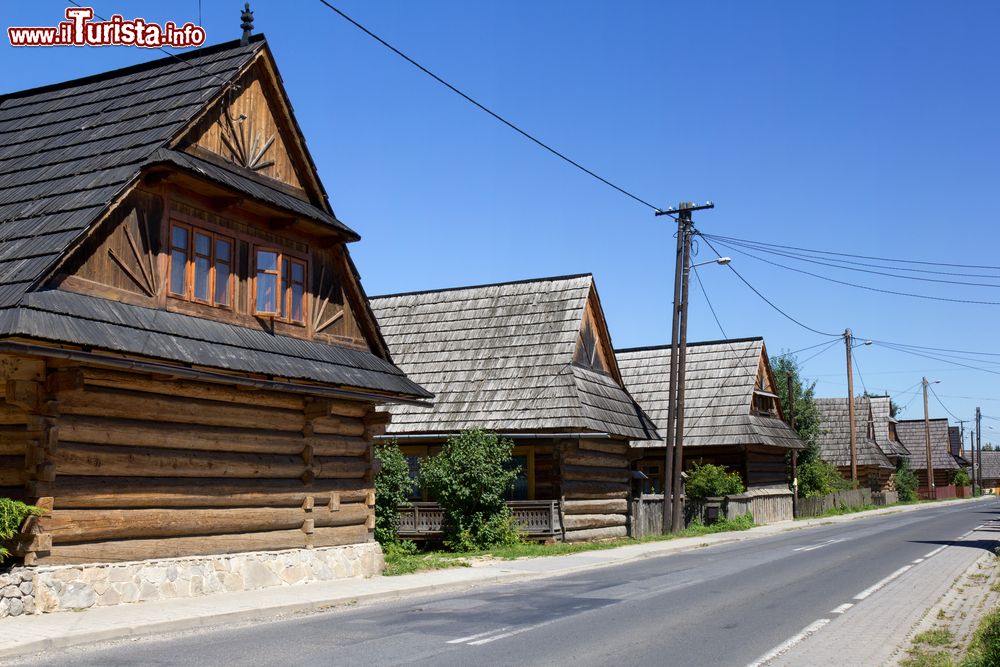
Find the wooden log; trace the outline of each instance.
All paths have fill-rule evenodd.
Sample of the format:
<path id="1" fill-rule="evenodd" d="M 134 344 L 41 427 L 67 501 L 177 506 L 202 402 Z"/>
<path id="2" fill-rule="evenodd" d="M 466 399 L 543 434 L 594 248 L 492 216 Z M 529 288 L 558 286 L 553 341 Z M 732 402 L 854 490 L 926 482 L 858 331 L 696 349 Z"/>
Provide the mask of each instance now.
<path id="1" fill-rule="evenodd" d="M 59 407 L 62 414 L 70 414 L 133 419 L 137 416 L 151 418 L 164 422 L 270 430 L 302 431 L 305 424 L 305 417 L 301 412 L 256 406 L 230 404 L 221 402 L 101 388 L 92 388 L 84 391 L 67 391 L 58 395 Z"/>
<path id="2" fill-rule="evenodd" d="M 568 481 L 620 482 L 621 483 L 627 483 L 630 479 L 630 472 L 622 461 L 623 465 L 617 468 L 589 467 L 581 466 L 565 465 L 562 470 L 564 479 Z"/>
<path id="3" fill-rule="evenodd" d="M 0 487 L 11 486 L 19 486 L 23 484 L 25 479 L 25 460 L 23 455 L 19 456 L 0 456 Z"/>
<path id="4" fill-rule="evenodd" d="M 588 440 L 582 439 L 576 442 L 578 447 L 581 450 L 611 454 L 615 454 L 624 456 L 627 452 L 629 448 L 628 444 L 623 442 L 612 440 Z M 572 449 L 567 450 L 572 452 Z"/>
<path id="5" fill-rule="evenodd" d="M 177 449 L 282 454 L 298 454 L 307 446 L 312 446 L 315 453 L 322 455 L 362 456 L 367 452 L 368 444 L 363 438 L 335 435 L 321 435 L 305 438 L 298 434 L 285 431 L 245 429 L 238 428 L 117 419 L 94 416 L 66 415 L 60 419 L 60 438 L 65 441 L 94 444 Z"/>
<path id="6" fill-rule="evenodd" d="M 5 394 L 5 402 L 18 407 L 30 413 L 40 411 L 45 395 L 44 388 L 40 382 L 32 380 L 9 379 L 6 383 Z"/>
<path id="7" fill-rule="evenodd" d="M 317 479 L 342 478 L 364 478 L 370 467 L 370 463 L 362 459 L 349 457 L 316 457 L 313 462 L 313 471 Z"/>
<path id="8" fill-rule="evenodd" d="M 601 514 L 571 515 L 567 514 L 564 519 L 564 527 L 567 531 L 597 529 L 626 525 L 626 516 L 623 514 Z"/>
<path id="9" fill-rule="evenodd" d="M 365 525 L 370 509 L 363 503 L 341 505 L 339 512 L 319 511 L 308 514 L 300 508 L 242 508 L 208 509 L 57 510 L 39 520 L 42 531 L 52 535 L 56 544 L 144 538 L 231 534 L 284 530 L 302 527 L 307 517 L 314 521 L 314 526 L 328 526 Z"/>
<path id="10" fill-rule="evenodd" d="M 600 528 L 583 530 L 567 531 L 565 537 L 565 542 L 576 542 L 605 540 L 623 538 L 627 536 L 627 527 L 623 525 L 614 527 Z"/>
<path id="11" fill-rule="evenodd" d="M 344 502 L 365 502 L 371 490 L 353 480 L 340 479 L 318 480 L 306 488 L 298 479 L 224 479 L 220 478 L 176 479 L 105 477 L 60 477 L 57 491 L 56 506 L 69 509 L 105 508 L 250 507 L 301 507 L 307 497 L 312 497 L 315 505 L 327 505 L 332 497 L 337 496 Z"/>
<path id="12" fill-rule="evenodd" d="M 312 535 L 314 547 L 326 547 L 365 543 L 369 541 L 369 531 L 364 524 L 359 526 L 325 527 L 317 527 Z"/>
<path id="13" fill-rule="evenodd" d="M 624 498 L 619 499 L 601 500 L 568 500 L 564 501 L 563 506 L 564 513 L 568 515 L 579 514 L 627 514 L 628 510 L 628 500 Z"/>
<path id="14" fill-rule="evenodd" d="M 0 431 L 0 456 L 23 456 L 32 442 L 38 434 L 22 430 L 16 431 Z"/>
<path id="15" fill-rule="evenodd" d="M 123 540 L 62 545 L 54 544 L 49 554 L 38 558 L 37 565 L 101 562 L 113 562 L 202 555 L 279 550 L 305 547 L 307 536 L 297 527 L 293 530 L 225 535 L 205 535 L 193 537 Z M 359 530 L 353 526 L 346 530 Z"/>
<path id="16" fill-rule="evenodd" d="M 304 413 L 307 418 L 319 418 L 332 416 L 362 418 L 375 409 L 371 404 L 358 402 L 333 399 L 315 399 L 306 402 Z"/>
<path id="17" fill-rule="evenodd" d="M 365 426 L 364 422 L 357 418 L 341 417 L 324 417 L 312 419 L 313 432 L 317 434 L 330 434 L 350 436 L 363 436 L 365 433 Z"/>
<path id="18" fill-rule="evenodd" d="M 303 409 L 304 397 L 296 394 L 275 392 L 263 390 L 250 390 L 218 384 L 178 379 L 161 379 L 133 373 L 85 367 L 82 371 L 84 382 L 89 385 L 149 393 L 202 399 L 246 405 L 277 408 L 298 411 Z"/>
<path id="19" fill-rule="evenodd" d="M 101 446 L 61 441 L 56 460 L 56 471 L 57 475 L 106 476 L 183 477 L 288 478 L 301 476 L 307 469 L 300 456 L 248 454 L 244 453 L 190 451 L 184 450 L 126 448 L 111 446 Z"/>
<path id="20" fill-rule="evenodd" d="M 598 467 L 623 467 L 627 466 L 627 461 L 625 456 L 600 452 L 594 452 L 583 450 L 570 450 L 565 453 L 564 462 L 570 465 Z"/>
<path id="21" fill-rule="evenodd" d="M 24 409 L 4 401 L 0 403 L 0 425 L 26 424 L 29 420 L 29 415 Z"/>
<path id="22" fill-rule="evenodd" d="M 562 486 L 562 495 L 567 499 L 574 500 L 626 498 L 628 493 L 628 486 L 625 484 L 606 482 L 563 481 Z"/>
<path id="23" fill-rule="evenodd" d="M 38 381 L 44 379 L 45 367 L 45 361 L 40 359 L 33 359 L 6 354 L 0 356 L 0 391 L 5 389 L 7 380 L 31 380 Z"/>

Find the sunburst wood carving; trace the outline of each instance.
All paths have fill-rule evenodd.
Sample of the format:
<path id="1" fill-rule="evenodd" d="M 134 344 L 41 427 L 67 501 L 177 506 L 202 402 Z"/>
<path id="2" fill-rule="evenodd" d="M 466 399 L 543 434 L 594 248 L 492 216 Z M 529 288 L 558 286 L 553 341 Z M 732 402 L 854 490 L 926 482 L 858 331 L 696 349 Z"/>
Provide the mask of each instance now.
<path id="1" fill-rule="evenodd" d="M 230 115 L 228 110 L 224 110 L 220 119 L 221 131 L 220 136 L 223 143 L 230 152 L 230 158 L 234 163 L 254 171 L 259 171 L 275 165 L 274 160 L 263 160 L 274 143 L 276 137 L 272 135 L 265 140 L 260 132 L 254 132 L 252 119 L 242 113 L 234 120 Z"/>
<path id="2" fill-rule="evenodd" d="M 157 280 L 153 257 L 151 250 L 149 227 L 145 212 L 141 209 L 135 209 L 135 215 L 124 221 L 121 228 L 127 244 L 127 251 L 124 257 L 117 252 L 113 247 L 108 247 L 108 255 L 114 263 L 142 292 L 151 297 L 157 294 Z"/>
<path id="3" fill-rule="evenodd" d="M 339 285 L 332 275 L 328 277 L 325 265 L 321 270 L 317 293 L 317 305 L 314 311 L 314 331 L 318 333 L 342 319 L 345 313 L 345 305 L 337 302 L 342 300 Z"/>

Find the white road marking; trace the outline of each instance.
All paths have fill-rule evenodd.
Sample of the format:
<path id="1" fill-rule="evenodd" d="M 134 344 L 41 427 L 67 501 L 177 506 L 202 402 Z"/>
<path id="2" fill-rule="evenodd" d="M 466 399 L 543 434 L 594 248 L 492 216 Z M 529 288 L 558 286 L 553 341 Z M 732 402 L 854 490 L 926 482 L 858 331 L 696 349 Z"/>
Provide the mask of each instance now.
<path id="1" fill-rule="evenodd" d="M 835 614 L 842 614 L 855 605 L 852 603 L 845 603 L 830 611 L 830 613 Z"/>
<path id="2" fill-rule="evenodd" d="M 823 618 L 818 620 L 811 624 L 795 635 L 748 665 L 748 667 L 761 667 L 780 655 L 786 652 L 796 645 L 828 624 L 831 620 Z"/>
<path id="3" fill-rule="evenodd" d="M 913 567 L 913 565 L 911 564 L 902 567 L 880 581 L 858 594 L 854 596 L 854 600 L 860 601 L 865 599 L 882 588 L 893 580 L 897 578 Z"/>
<path id="4" fill-rule="evenodd" d="M 840 542 L 845 541 L 846 538 L 841 538 L 837 539 L 832 539 L 825 542 L 814 545 L 799 547 L 792 550 L 798 552 L 806 552 L 818 549 L 836 543 Z"/>
<path id="5" fill-rule="evenodd" d="M 924 561 L 926 559 L 924 558 L 918 558 L 912 561 L 913 564 L 918 564 Z"/>
<path id="6" fill-rule="evenodd" d="M 469 645 L 476 646 L 517 635 L 526 632 L 540 628 L 556 622 L 562 619 L 552 619 L 552 620 L 520 628 L 501 634 L 488 637 L 474 641 L 468 642 Z"/>
<path id="7" fill-rule="evenodd" d="M 930 558 L 932 557 L 946 548 L 946 545 L 943 545 L 926 554 L 924 558 Z"/>
<path id="8" fill-rule="evenodd" d="M 508 626 L 464 637 L 448 641 L 449 644 L 463 643 L 497 633 L 503 632 L 509 629 Z"/>

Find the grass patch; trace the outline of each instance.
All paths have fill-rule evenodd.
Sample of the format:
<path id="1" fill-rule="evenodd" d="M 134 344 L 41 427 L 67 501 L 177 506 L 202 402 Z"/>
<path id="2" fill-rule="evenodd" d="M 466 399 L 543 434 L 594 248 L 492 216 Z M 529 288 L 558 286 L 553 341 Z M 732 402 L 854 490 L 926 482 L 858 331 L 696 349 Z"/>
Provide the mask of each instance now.
<path id="1" fill-rule="evenodd" d="M 600 542 L 543 544 L 527 542 L 485 550 L 458 553 L 438 550 L 418 551 L 413 546 L 388 546 L 384 548 L 386 567 L 383 575 L 395 576 L 431 570 L 471 566 L 471 558 L 491 558 L 501 560 L 512 560 L 523 558 L 558 556 L 590 551 L 604 550 L 632 545 L 670 540 L 685 537 L 697 537 L 716 533 L 746 530 L 754 526 L 751 515 L 745 515 L 731 520 L 721 520 L 711 525 L 693 524 L 677 534 L 665 535 L 652 535 L 637 539 L 625 538 Z"/>
<path id="2" fill-rule="evenodd" d="M 934 646 L 946 646 L 952 642 L 953 636 L 950 630 L 943 628 L 935 628 L 921 633 L 915 636 L 914 642 Z"/>
<path id="3" fill-rule="evenodd" d="M 907 657 L 900 661 L 900 667 L 955 667 L 952 657 L 947 651 L 930 651 L 920 648 L 914 648 L 908 653 Z"/>
<path id="4" fill-rule="evenodd" d="M 960 667 L 990 667 L 1000 664 L 1000 610 L 995 610 L 983 618 L 975 633 L 968 653 L 962 662 Z"/>

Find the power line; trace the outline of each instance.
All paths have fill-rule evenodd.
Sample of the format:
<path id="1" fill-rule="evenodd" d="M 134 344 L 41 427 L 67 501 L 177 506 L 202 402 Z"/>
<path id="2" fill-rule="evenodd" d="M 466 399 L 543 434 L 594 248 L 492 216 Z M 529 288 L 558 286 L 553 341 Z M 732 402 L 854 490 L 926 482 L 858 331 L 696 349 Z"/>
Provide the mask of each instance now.
<path id="1" fill-rule="evenodd" d="M 873 343 L 879 346 L 899 352 L 925 358 L 966 368 L 983 372 L 1000 375 L 1000 371 L 991 370 L 957 362 L 942 358 L 925 354 L 883 343 Z"/>
<path id="2" fill-rule="evenodd" d="M 865 259 L 920 265 L 993 270 L 1000 271 L 1000 266 L 963 264 L 889 258 L 854 254 L 821 250 L 767 243 L 732 237 L 725 237 L 713 236 L 716 238 L 747 243 L 755 243 L 780 248 L 822 254 Z"/>
<path id="3" fill-rule="evenodd" d="M 766 297 L 750 283 L 729 263 L 727 266 L 738 278 L 760 298 L 772 308 L 786 318 L 801 327 L 807 330 L 827 337 L 840 338 L 842 334 L 834 334 L 818 330 L 807 325 L 790 315 L 775 304 Z M 695 233 L 703 238 L 708 246 L 718 255 L 720 254 L 707 238 L 696 230 Z"/>
<path id="4" fill-rule="evenodd" d="M 934 396 L 937 401 L 946 412 L 956 421 L 962 422 L 963 420 L 959 418 L 951 411 L 944 404 L 938 396 L 935 391 L 932 385 L 928 385 L 931 392 Z"/>
<path id="5" fill-rule="evenodd" d="M 801 352 L 816 348 L 821 346 L 831 344 L 827 341 L 824 341 L 807 347 L 792 351 L 783 353 L 775 356 L 774 358 L 780 358 L 797 354 Z"/>
<path id="6" fill-rule="evenodd" d="M 1000 301 L 991 301 L 949 298 L 878 288 L 833 278 L 798 268 L 793 267 L 760 257 L 745 250 L 732 246 L 720 241 L 720 245 L 740 254 L 747 256 L 767 264 L 798 273 L 811 276 L 826 281 L 842 285 L 875 292 L 900 296 L 947 302 L 980 305 L 1000 305 Z"/>
<path id="7" fill-rule="evenodd" d="M 319 0 L 320 3 L 406 61 L 436 81 L 492 117 L 510 128 L 545 150 L 556 156 L 590 176 L 639 203 L 650 208 L 655 212 L 661 212 L 660 208 L 606 179 L 527 132 L 448 82 L 401 51 L 349 16 L 326 0 Z"/>
<path id="8" fill-rule="evenodd" d="M 823 349 L 797 364 L 801 367 L 807 363 L 830 349 L 839 343 L 841 341 L 833 340 Z"/>
<path id="9" fill-rule="evenodd" d="M 851 358 L 858 375 L 860 381 L 862 385 L 864 393 L 868 392 L 867 388 L 862 376 L 859 365 L 856 359 L 856 356 L 853 351 L 853 346 L 850 352 L 851 352 Z"/>

